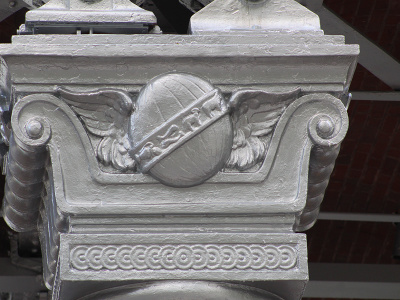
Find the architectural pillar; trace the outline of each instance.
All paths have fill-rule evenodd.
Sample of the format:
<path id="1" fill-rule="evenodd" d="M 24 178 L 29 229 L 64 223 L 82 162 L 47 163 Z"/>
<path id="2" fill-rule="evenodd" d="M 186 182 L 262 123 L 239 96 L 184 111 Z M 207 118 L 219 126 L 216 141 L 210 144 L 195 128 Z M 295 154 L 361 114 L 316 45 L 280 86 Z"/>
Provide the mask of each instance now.
<path id="1" fill-rule="evenodd" d="M 123 0 L 52 0 L 40 8 L 27 13 L 26 23 L 10 45 L 1 45 L 1 88 L 11 115 L 10 121 L 3 117 L 3 140 L 9 147 L 4 163 L 6 181 L 3 215 L 9 226 L 19 232 L 40 231 L 45 281 L 53 299 L 300 299 L 308 280 L 306 235 L 302 232 L 314 224 L 339 148 L 348 128 L 347 106 L 350 100 L 348 91 L 359 51 L 358 45 L 346 45 L 342 36 L 326 36 L 320 29 L 318 16 L 293 0 L 216 0 L 192 17 L 189 35 L 161 35 L 153 14 Z"/>

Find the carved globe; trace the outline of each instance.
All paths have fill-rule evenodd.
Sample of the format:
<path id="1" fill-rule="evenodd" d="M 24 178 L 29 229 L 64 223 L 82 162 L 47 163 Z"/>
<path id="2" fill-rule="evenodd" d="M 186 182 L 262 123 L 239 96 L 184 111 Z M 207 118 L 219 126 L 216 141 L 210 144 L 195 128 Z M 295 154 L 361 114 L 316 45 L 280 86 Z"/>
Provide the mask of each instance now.
<path id="1" fill-rule="evenodd" d="M 130 123 L 129 134 L 132 149 L 129 154 L 137 161 L 139 169 L 167 185 L 177 187 L 187 187 L 200 184 L 214 175 L 223 167 L 231 151 L 233 139 L 233 129 L 226 104 L 219 90 L 203 79 L 193 75 L 180 73 L 167 73 L 153 79 L 140 91 Z"/>

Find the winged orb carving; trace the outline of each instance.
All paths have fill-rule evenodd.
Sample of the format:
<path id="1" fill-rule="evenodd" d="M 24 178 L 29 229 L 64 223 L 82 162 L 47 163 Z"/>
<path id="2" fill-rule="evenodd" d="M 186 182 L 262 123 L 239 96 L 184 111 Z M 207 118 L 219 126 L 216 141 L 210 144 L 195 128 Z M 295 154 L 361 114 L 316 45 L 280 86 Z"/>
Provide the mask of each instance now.
<path id="1" fill-rule="evenodd" d="M 265 158 L 274 129 L 286 107 L 298 97 L 299 89 L 290 92 L 278 93 L 247 89 L 234 92 L 227 101 L 220 90 L 204 79 L 190 74 L 180 73 L 167 73 L 152 79 L 140 91 L 135 102 L 127 92 L 121 90 L 107 89 L 90 92 L 75 92 L 60 87 L 57 93 L 72 109 L 80 119 L 88 132 L 99 140 L 95 152 L 100 163 L 106 166 L 110 166 L 118 171 L 147 173 L 166 185 L 177 187 L 187 187 L 201 184 L 221 170 L 228 172 L 254 172 Z"/>

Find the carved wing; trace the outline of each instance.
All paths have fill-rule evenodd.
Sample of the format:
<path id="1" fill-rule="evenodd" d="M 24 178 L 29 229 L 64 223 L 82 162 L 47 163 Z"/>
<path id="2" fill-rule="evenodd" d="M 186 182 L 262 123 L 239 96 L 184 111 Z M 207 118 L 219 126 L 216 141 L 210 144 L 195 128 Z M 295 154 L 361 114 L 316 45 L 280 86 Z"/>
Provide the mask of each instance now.
<path id="1" fill-rule="evenodd" d="M 129 142 L 127 137 L 129 118 L 133 110 L 132 100 L 128 94 L 122 91 L 108 89 L 85 93 L 76 93 L 66 89 L 58 88 L 58 93 L 61 98 L 70 105 L 83 122 L 88 132 L 102 138 L 96 149 L 96 155 L 99 161 L 106 165 L 111 165 L 116 169 L 124 171 L 135 167 L 135 161 L 128 155 Z"/>
<path id="2" fill-rule="evenodd" d="M 230 99 L 229 104 L 233 111 L 232 117 L 234 129 L 234 137 L 232 151 L 229 159 L 226 164 L 226 168 L 236 169 L 243 171 L 252 167 L 264 159 L 275 127 L 282 114 L 288 105 L 298 97 L 300 89 L 284 93 L 273 93 L 260 90 L 240 90 L 234 93 Z"/>

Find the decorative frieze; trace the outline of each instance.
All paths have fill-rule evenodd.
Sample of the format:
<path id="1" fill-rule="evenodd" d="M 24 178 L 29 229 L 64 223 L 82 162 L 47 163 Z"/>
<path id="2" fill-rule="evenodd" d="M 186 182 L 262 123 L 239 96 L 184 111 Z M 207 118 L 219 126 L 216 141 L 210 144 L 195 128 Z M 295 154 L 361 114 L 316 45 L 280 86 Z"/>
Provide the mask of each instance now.
<path id="1" fill-rule="evenodd" d="M 143 87 L 135 102 L 129 94 L 121 90 L 106 89 L 83 93 L 58 88 L 58 96 L 72 107 L 75 113 L 80 117 L 91 136 L 102 137 L 96 148 L 96 156 L 103 165 L 110 165 L 119 171 L 137 171 L 147 173 L 167 185 L 179 187 L 199 185 L 225 167 L 232 172 L 256 171 L 265 158 L 275 127 L 287 106 L 298 98 L 301 91 L 299 88 L 286 92 L 271 92 L 253 89 L 239 89 L 226 98 L 222 95 L 221 91 L 206 80 L 192 74 L 178 73 L 166 73 L 152 79 Z M 258 168 L 250 169 L 258 164 Z"/>
<path id="2" fill-rule="evenodd" d="M 167 277 L 171 280 L 187 280 L 228 281 L 232 280 L 245 281 L 282 280 L 307 280 L 306 238 L 304 234 L 252 233 L 214 232 L 192 233 L 165 233 L 147 234 L 143 233 L 107 234 L 79 234 L 69 233 L 60 235 L 59 275 L 66 282 L 73 282 L 77 279 L 84 277 L 86 281 L 110 283 L 115 278 L 121 278 L 125 281 L 148 280 L 161 280 Z"/>
<path id="3" fill-rule="evenodd" d="M 232 270 L 259 270 L 263 269 L 274 270 L 279 269 L 284 270 L 288 270 L 296 267 L 298 254 L 296 249 L 290 245 L 234 244 L 235 245 L 227 244 L 222 245 L 218 244 L 199 244 L 193 245 L 187 244 L 175 245 L 172 244 L 168 245 L 83 245 L 73 246 L 70 252 L 70 260 L 72 268 L 80 271 L 89 270 L 95 271 L 108 270 L 177 270 L 223 270 L 227 271 Z"/>

